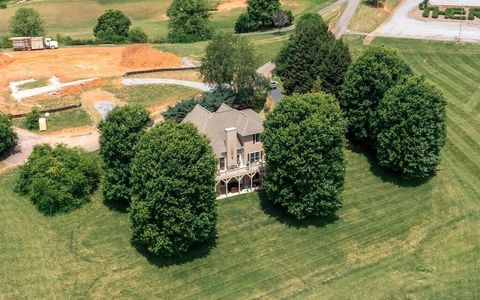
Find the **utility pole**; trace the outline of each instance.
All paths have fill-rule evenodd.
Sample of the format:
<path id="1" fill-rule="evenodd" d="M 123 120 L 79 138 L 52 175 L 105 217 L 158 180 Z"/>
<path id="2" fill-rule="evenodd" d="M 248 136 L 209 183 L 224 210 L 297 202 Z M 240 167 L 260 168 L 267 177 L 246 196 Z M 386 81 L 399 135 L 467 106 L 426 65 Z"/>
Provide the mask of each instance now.
<path id="1" fill-rule="evenodd" d="M 462 0 L 462 13 L 460 17 L 460 23 L 459 30 L 458 41 L 460 44 L 461 40 L 461 36 L 462 28 L 463 18 L 465 17 L 464 0 Z"/>

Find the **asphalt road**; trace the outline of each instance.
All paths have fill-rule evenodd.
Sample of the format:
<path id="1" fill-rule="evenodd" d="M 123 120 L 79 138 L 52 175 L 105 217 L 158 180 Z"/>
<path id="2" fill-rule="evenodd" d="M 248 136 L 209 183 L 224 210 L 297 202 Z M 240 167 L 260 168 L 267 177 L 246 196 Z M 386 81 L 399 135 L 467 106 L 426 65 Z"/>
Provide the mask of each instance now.
<path id="1" fill-rule="evenodd" d="M 353 16 L 358 6 L 361 2 L 361 0 L 348 0 L 348 4 L 343 13 L 336 23 L 333 32 L 336 37 L 339 38 L 344 34 L 347 29 L 351 19 Z"/>

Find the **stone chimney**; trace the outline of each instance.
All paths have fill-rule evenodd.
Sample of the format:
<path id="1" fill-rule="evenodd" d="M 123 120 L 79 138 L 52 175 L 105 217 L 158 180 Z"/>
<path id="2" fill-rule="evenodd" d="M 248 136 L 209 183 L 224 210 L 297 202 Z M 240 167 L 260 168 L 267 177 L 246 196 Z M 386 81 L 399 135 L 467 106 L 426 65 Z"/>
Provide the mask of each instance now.
<path id="1" fill-rule="evenodd" d="M 236 167 L 237 165 L 237 132 L 235 127 L 230 127 L 232 128 L 225 128 L 226 138 L 226 163 L 227 169 L 231 169 Z"/>

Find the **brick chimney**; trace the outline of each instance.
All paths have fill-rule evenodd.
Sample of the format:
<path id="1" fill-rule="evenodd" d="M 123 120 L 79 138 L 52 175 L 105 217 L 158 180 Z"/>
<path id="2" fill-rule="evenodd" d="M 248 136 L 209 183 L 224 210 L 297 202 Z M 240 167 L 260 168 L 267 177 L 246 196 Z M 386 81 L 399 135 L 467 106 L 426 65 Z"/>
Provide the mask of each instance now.
<path id="1" fill-rule="evenodd" d="M 227 150 L 226 159 L 226 163 L 227 169 L 231 169 L 236 167 L 237 165 L 237 132 L 235 127 L 230 127 L 232 128 L 225 128 L 226 138 L 226 152 Z"/>

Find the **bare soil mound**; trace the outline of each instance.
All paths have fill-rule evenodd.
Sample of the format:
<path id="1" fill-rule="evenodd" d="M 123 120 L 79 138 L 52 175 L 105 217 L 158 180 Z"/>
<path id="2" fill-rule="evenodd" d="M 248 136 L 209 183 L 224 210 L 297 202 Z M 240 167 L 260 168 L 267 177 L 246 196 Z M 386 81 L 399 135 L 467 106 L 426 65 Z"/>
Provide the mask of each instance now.
<path id="1" fill-rule="evenodd" d="M 0 67 L 4 66 L 12 62 L 13 62 L 14 59 L 6 55 L 0 53 Z"/>
<path id="2" fill-rule="evenodd" d="M 121 65 L 125 67 L 134 68 L 144 67 L 155 68 L 172 68 L 181 66 L 181 59 L 178 57 L 170 53 L 166 53 L 158 50 L 156 50 L 149 46 L 144 44 L 136 44 L 125 48 L 122 52 Z"/>

